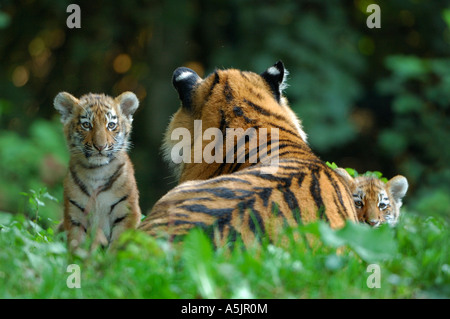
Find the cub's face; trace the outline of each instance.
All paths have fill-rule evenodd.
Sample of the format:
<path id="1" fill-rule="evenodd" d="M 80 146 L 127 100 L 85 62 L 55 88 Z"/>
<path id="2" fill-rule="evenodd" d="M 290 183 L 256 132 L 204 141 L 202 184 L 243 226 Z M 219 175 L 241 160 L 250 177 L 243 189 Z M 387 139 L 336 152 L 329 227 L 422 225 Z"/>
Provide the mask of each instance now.
<path id="1" fill-rule="evenodd" d="M 400 214 L 400 209 L 402 205 L 402 199 L 406 193 L 408 188 L 408 183 L 406 177 L 399 175 L 394 177 L 386 183 L 374 177 L 366 176 L 359 176 L 353 179 L 343 168 L 339 168 L 335 171 L 344 178 L 349 186 L 353 196 L 358 216 L 359 222 L 364 222 L 376 228 L 383 223 L 387 223 L 394 227 L 398 222 Z"/>
<path id="2" fill-rule="evenodd" d="M 128 145 L 129 134 L 131 130 L 132 117 L 139 104 L 138 100 L 134 93 L 126 92 L 116 98 L 112 98 L 101 94 L 87 94 L 78 99 L 65 92 L 61 92 L 55 97 L 54 106 L 61 114 L 61 120 L 64 125 L 64 131 L 68 146 L 72 157 L 82 161 L 86 164 L 92 167 L 106 165 L 121 152 L 126 152 Z"/>

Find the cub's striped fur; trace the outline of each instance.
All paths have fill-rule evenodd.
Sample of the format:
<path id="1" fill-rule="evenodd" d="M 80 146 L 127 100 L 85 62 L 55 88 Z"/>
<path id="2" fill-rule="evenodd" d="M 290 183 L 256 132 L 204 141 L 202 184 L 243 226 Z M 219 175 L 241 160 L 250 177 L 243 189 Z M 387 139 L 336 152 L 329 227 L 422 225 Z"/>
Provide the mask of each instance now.
<path id="1" fill-rule="evenodd" d="M 387 223 L 394 227 L 398 222 L 400 214 L 400 209 L 402 205 L 402 199 L 406 194 L 408 187 L 407 179 L 403 176 L 399 175 L 395 176 L 386 183 L 375 177 L 369 176 L 359 176 L 353 179 L 344 168 L 338 168 L 334 171 L 344 177 L 352 192 L 358 216 L 359 221 L 364 222 L 372 226 L 377 227 L 383 223 Z"/>
<path id="2" fill-rule="evenodd" d="M 220 154 L 222 161 L 207 164 L 204 160 L 196 164 L 194 160 L 173 165 L 181 183 L 158 201 L 139 228 L 153 235 L 164 234 L 176 235 L 184 234 L 194 227 L 209 229 L 213 228 L 221 243 L 225 242 L 230 235 L 240 234 L 245 243 L 250 243 L 258 231 L 267 233 L 273 240 L 282 226 L 287 225 L 293 226 L 321 219 L 327 220 L 335 228 L 343 226 L 346 220 L 357 221 L 356 212 L 349 189 L 340 176 L 314 155 L 306 142 L 306 137 L 297 118 L 289 107 L 280 89 L 285 85 L 285 71 L 283 63 L 279 62 L 260 75 L 235 69 L 218 70 L 203 80 L 192 70 L 185 68 L 174 70 L 173 82 L 183 105 L 173 117 L 167 131 L 164 148 L 167 161 L 173 159 L 171 150 L 176 143 L 172 139 L 172 133 L 178 128 L 186 128 L 195 136 L 194 120 L 202 120 L 202 134 L 209 128 L 219 128 L 223 135 L 222 141 L 227 141 L 229 128 L 240 129 L 254 128 L 260 131 L 264 128 L 269 134 L 266 140 L 258 135 L 246 136 L 238 134 L 234 148 L 235 152 L 232 162 L 226 162 L 226 155 L 231 151 L 227 145 L 214 149 Z M 204 152 L 211 140 L 203 140 L 200 150 Z M 191 145 L 191 160 L 195 157 L 195 146 Z M 273 128 L 279 129 L 275 139 L 271 132 Z M 258 160 L 253 164 L 251 159 L 256 153 Z M 252 139 L 259 139 L 255 146 L 251 146 Z M 241 150 L 240 163 L 238 157 L 240 147 L 245 147 Z"/>
<path id="3" fill-rule="evenodd" d="M 87 94 L 78 99 L 65 92 L 61 92 L 55 97 L 54 106 L 61 114 L 61 120 L 64 125 L 64 132 L 70 153 L 69 170 L 64 182 L 64 215 L 63 226 L 68 235 L 68 241 L 70 248 L 75 249 L 84 241 L 87 232 L 94 234 L 93 248 L 100 244 L 105 246 L 114 241 L 125 229 L 137 227 L 141 216 L 138 191 L 135 179 L 133 166 L 127 154 L 132 121 L 132 116 L 138 107 L 139 103 L 134 93 L 126 92 L 115 98 L 99 94 Z"/>

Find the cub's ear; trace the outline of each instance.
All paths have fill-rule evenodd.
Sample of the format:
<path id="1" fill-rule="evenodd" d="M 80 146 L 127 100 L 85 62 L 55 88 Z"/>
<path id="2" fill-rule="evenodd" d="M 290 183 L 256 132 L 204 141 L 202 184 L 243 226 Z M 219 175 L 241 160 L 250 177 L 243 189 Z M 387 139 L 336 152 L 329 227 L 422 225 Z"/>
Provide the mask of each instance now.
<path id="1" fill-rule="evenodd" d="M 65 124 L 69 121 L 73 112 L 74 107 L 79 103 L 78 99 L 66 92 L 61 92 L 55 97 L 54 102 L 54 106 L 56 110 L 58 110 L 61 115 L 61 122 Z"/>
<path id="2" fill-rule="evenodd" d="M 196 72 L 191 69 L 184 67 L 179 67 L 174 71 L 172 81 L 173 85 L 177 91 L 183 106 L 189 109 L 191 108 L 192 100 L 191 98 L 192 94 L 192 90 L 194 87 L 201 79 Z"/>
<path id="3" fill-rule="evenodd" d="M 342 168 L 336 168 L 334 171 L 343 178 L 345 182 L 350 188 L 351 189 L 353 189 L 355 181 L 354 180 L 346 170 Z"/>
<path id="4" fill-rule="evenodd" d="M 127 117 L 131 120 L 133 115 L 137 109 L 139 105 L 139 101 L 135 94 L 127 91 L 121 94 L 117 97 L 116 96 L 116 100 L 119 104 L 121 112 Z"/>
<path id="5" fill-rule="evenodd" d="M 283 90 L 287 85 L 286 82 L 286 78 L 289 72 L 284 68 L 284 64 L 280 61 L 276 63 L 267 69 L 267 70 L 260 74 L 269 85 L 277 101 L 280 102 L 280 98 Z"/>
<path id="6" fill-rule="evenodd" d="M 387 186 L 388 189 L 391 193 L 394 198 L 394 199 L 400 206 L 402 203 L 402 199 L 405 195 L 407 191 L 409 185 L 407 180 L 404 176 L 398 175 L 388 181 Z"/>

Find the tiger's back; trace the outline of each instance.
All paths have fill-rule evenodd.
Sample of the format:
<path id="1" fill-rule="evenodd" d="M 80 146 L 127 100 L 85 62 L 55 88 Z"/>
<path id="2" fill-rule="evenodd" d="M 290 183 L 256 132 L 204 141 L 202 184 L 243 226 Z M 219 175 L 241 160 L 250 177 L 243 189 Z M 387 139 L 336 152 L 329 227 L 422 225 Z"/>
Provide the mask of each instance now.
<path id="1" fill-rule="evenodd" d="M 236 70 L 220 70 L 203 80 L 192 70 L 184 68 L 175 70 L 173 81 L 183 105 L 173 117 L 166 134 L 165 143 L 166 159 L 172 160 L 175 145 L 172 133 L 179 128 L 187 128 L 194 135 L 196 129 L 194 121 L 201 120 L 203 133 L 211 128 L 218 128 L 222 136 L 221 141 L 232 140 L 236 142 L 211 147 L 211 139 L 202 141 L 200 150 L 204 156 L 208 146 L 215 151 L 210 153 L 217 161 L 205 164 L 205 159 L 195 162 L 195 137 L 189 141 L 191 149 L 183 148 L 186 161 L 174 165 L 181 184 L 170 191 L 158 201 L 139 228 L 153 235 L 164 234 L 176 235 L 184 234 L 194 227 L 208 228 L 213 225 L 218 231 L 222 242 L 232 233 L 240 234 L 246 244 L 252 240 L 258 230 L 267 233 L 273 238 L 281 227 L 287 225 L 293 226 L 321 219 L 327 220 L 333 228 L 342 227 L 347 219 L 356 222 L 356 214 L 350 191 L 342 178 L 321 161 L 311 150 L 306 142 L 306 137 L 297 118 L 289 107 L 280 89 L 284 86 L 284 67 L 280 62 L 259 75 L 255 73 Z M 257 133 L 246 136 L 241 132 L 253 127 L 257 132 L 269 132 L 266 139 Z M 230 137 L 228 129 L 242 129 L 240 133 Z M 234 151 L 231 162 L 226 158 L 230 151 Z M 252 156 L 257 158 L 252 162 Z"/>
<path id="2" fill-rule="evenodd" d="M 273 174 L 271 166 L 257 165 L 232 173 L 205 180 L 186 181 L 170 191 L 156 203 L 148 217 L 144 221 L 139 228 L 155 236 L 163 234 L 177 235 L 184 234 L 194 227 L 199 227 L 209 231 L 219 230 L 221 244 L 235 234 L 240 234 L 246 244 L 251 243 L 259 233 L 267 233 L 271 239 L 275 240 L 284 226 L 294 227 L 299 224 L 307 223 L 321 219 L 328 221 L 333 228 L 343 227 L 346 219 L 355 220 L 352 213 L 353 203 L 346 193 L 346 188 L 341 186 L 339 179 L 334 177 L 321 162 L 306 162 L 293 159 L 282 159 L 279 163 L 279 173 Z M 330 189 L 337 190 L 332 194 L 325 192 Z M 300 170 L 298 166 L 305 167 Z"/>

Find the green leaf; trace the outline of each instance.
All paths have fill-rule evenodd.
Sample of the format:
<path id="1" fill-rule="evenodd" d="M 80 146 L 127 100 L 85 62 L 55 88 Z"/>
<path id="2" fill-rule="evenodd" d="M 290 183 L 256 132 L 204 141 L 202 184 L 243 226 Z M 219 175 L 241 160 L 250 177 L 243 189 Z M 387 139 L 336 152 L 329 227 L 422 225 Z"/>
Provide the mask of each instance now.
<path id="1" fill-rule="evenodd" d="M 67 253 L 67 247 L 64 243 L 58 242 L 51 242 L 53 243 L 48 243 L 45 247 L 46 251 L 51 254 L 59 255 L 63 255 Z"/>
<path id="2" fill-rule="evenodd" d="M 337 164 L 333 162 L 331 163 L 327 161 L 326 164 L 328 166 L 334 170 L 334 169 L 338 168 Z"/>
<path id="3" fill-rule="evenodd" d="M 216 285 L 212 274 L 213 254 L 213 248 L 209 239 L 204 233 L 204 232 L 198 229 L 195 229 L 186 236 L 183 247 L 184 250 L 183 255 L 183 260 L 196 283 L 200 294 L 205 298 L 216 298 Z"/>
<path id="4" fill-rule="evenodd" d="M 317 236 L 320 236 L 321 234 L 321 228 L 320 230 L 321 224 L 319 223 L 308 223 L 299 226 L 299 230 L 302 232 L 310 234 Z"/>
<path id="5" fill-rule="evenodd" d="M 395 56 L 390 56 L 386 58 L 386 66 L 400 77 L 403 78 L 408 78 L 419 79 L 423 78 L 428 69 L 427 62 L 418 57 L 414 56 L 406 56 L 399 55 Z"/>
<path id="6" fill-rule="evenodd" d="M 47 192 L 46 191 L 43 195 L 43 197 L 53 201 L 58 202 L 58 199 L 55 197 L 51 195 Z"/>
<path id="7" fill-rule="evenodd" d="M 35 198 L 33 199 L 38 206 L 45 206 L 45 203 L 38 198 Z"/>
<path id="8" fill-rule="evenodd" d="M 386 259 L 391 259 L 394 257 L 397 250 L 397 244 L 394 238 L 392 229 L 386 224 L 385 224 L 378 228 L 371 228 L 365 225 L 349 223 L 348 226 L 339 231 L 340 235 L 347 239 L 349 243 L 349 246 L 355 250 L 361 258 L 368 262 L 374 262 Z"/>
<path id="9" fill-rule="evenodd" d="M 363 176 L 369 176 L 374 177 L 380 180 L 385 183 L 389 182 L 388 181 L 388 179 L 384 177 L 383 176 L 381 172 L 377 171 L 368 171 L 364 173 Z"/>
<path id="10" fill-rule="evenodd" d="M 338 235 L 337 232 L 332 229 L 331 229 L 329 225 L 324 223 L 320 223 L 319 226 L 319 230 L 321 237 L 321 238 L 324 242 L 325 243 L 333 247 L 339 247 L 345 245 L 347 242 Z"/>
<path id="11" fill-rule="evenodd" d="M 443 18 L 446 23 L 448 28 L 450 29 L 450 9 L 445 9 L 442 13 Z"/>
<path id="12" fill-rule="evenodd" d="M 378 171 L 366 171 L 368 172 L 364 173 L 364 176 L 368 176 L 377 178 L 379 179 L 382 175 L 382 173 Z"/>
<path id="13" fill-rule="evenodd" d="M 399 114 L 405 114 L 415 112 L 419 113 L 420 112 L 425 108 L 425 105 L 423 101 L 419 98 L 413 95 L 409 94 L 404 94 L 406 95 L 402 95 L 398 96 L 394 101 L 393 106 L 394 113 L 395 112 Z"/>
<path id="14" fill-rule="evenodd" d="M 325 260 L 325 267 L 330 270 L 337 270 L 341 269 L 344 265 L 344 261 L 343 261 L 342 257 L 338 256 L 339 255 L 331 254 L 333 255 L 328 255 Z"/>
<path id="15" fill-rule="evenodd" d="M 354 178 L 358 176 L 358 172 L 354 169 L 350 168 L 345 168 L 345 169 L 349 174 L 351 176 Z"/>
<path id="16" fill-rule="evenodd" d="M 0 212 L 0 227 L 9 225 L 13 220 L 13 215 L 9 213 L 4 212 Z"/>
<path id="17" fill-rule="evenodd" d="M 9 15 L 5 13 L 0 11 L 0 29 L 2 29 L 8 27 L 10 23 L 11 19 Z"/>
<path id="18" fill-rule="evenodd" d="M 397 250 L 397 245 L 394 239 L 392 229 L 386 224 L 378 228 L 371 228 L 366 225 L 348 222 L 345 227 L 337 231 L 333 230 L 327 225 L 323 223 L 320 225 L 321 237 L 326 244 L 336 247 L 347 245 L 355 251 L 361 258 L 367 262 L 374 262 L 393 258 Z"/>

